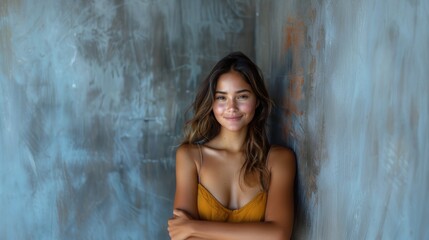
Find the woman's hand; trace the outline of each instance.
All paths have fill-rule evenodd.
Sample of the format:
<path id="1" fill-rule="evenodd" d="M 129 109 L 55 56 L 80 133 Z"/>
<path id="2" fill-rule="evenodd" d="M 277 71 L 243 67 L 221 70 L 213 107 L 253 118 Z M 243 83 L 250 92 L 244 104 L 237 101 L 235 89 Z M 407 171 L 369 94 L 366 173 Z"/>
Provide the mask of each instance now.
<path id="1" fill-rule="evenodd" d="M 191 232 L 191 228 L 189 224 L 192 219 L 193 221 L 193 218 L 188 214 L 184 211 L 178 209 L 174 209 L 173 212 L 173 216 L 172 218 L 168 220 L 168 229 L 170 237 L 173 240 L 182 240 L 186 239 L 190 236 Z"/>

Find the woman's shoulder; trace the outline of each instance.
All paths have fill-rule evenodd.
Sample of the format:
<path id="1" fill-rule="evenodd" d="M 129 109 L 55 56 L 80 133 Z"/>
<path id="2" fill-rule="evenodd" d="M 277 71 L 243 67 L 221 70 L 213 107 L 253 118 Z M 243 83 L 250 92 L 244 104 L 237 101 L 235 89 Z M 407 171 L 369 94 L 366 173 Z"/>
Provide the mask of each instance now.
<path id="1" fill-rule="evenodd" d="M 278 156 L 278 155 L 290 158 L 292 157 L 295 158 L 295 154 L 293 150 L 290 148 L 278 145 L 272 145 L 270 148 L 270 155 L 273 155 Z"/>
<path id="2" fill-rule="evenodd" d="M 177 151 L 191 151 L 195 149 L 198 149 L 198 145 L 197 144 L 187 143 L 183 143 L 179 145 L 177 149 Z"/>
<path id="3" fill-rule="evenodd" d="M 296 163 L 296 159 L 294 151 L 290 148 L 277 145 L 273 145 L 270 149 L 267 162 L 269 168 L 280 168 L 295 169 Z"/>
<path id="4" fill-rule="evenodd" d="M 196 144 L 184 143 L 186 144 L 182 144 L 177 148 L 176 153 L 176 161 L 191 161 L 195 163 L 199 156 L 200 156 L 199 151 L 199 146 Z"/>

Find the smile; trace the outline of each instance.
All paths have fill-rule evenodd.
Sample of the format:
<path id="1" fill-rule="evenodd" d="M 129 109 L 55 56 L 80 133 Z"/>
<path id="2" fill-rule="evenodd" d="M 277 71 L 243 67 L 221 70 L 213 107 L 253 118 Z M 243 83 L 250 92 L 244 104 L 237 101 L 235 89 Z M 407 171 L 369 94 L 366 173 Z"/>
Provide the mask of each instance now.
<path id="1" fill-rule="evenodd" d="M 229 117 L 223 117 L 227 120 L 236 121 L 241 119 L 243 117 L 241 116 L 231 116 Z"/>

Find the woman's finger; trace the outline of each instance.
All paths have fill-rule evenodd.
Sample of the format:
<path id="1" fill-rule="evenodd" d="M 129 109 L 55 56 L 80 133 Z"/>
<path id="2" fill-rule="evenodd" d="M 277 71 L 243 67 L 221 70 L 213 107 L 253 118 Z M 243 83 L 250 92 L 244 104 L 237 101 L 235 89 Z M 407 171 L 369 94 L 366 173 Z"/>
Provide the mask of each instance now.
<path id="1" fill-rule="evenodd" d="M 174 209 L 173 211 L 173 215 L 176 216 L 183 216 L 184 212 L 183 211 L 178 209 Z"/>

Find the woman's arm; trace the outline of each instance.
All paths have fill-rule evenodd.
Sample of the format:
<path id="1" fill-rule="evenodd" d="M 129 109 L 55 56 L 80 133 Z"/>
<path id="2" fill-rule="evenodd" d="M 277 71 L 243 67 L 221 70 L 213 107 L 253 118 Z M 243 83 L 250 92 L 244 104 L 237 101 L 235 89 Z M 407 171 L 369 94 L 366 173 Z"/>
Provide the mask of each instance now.
<path id="1" fill-rule="evenodd" d="M 197 168 L 194 160 L 196 156 L 197 151 L 196 146 L 187 144 L 185 145 L 181 145 L 176 152 L 176 189 L 174 203 L 174 209 L 178 209 L 184 211 L 193 219 L 198 219 L 197 200 L 197 191 L 198 177 Z"/>
<path id="2" fill-rule="evenodd" d="M 176 152 L 176 187 L 173 216 L 168 222 L 168 230 L 171 239 L 193 239 L 188 237 L 190 232 L 189 228 L 190 226 L 188 220 L 195 220 L 199 219 L 197 207 L 197 195 L 198 173 L 195 161 L 196 154 L 194 145 L 186 144 L 179 147 Z"/>
<path id="3" fill-rule="evenodd" d="M 184 207 L 185 203 L 180 209 L 186 212 L 175 210 L 175 218 L 169 221 L 169 230 L 171 239 L 274 239 L 290 239 L 292 232 L 294 215 L 293 190 L 296 167 L 295 158 L 293 152 L 285 148 L 280 147 L 276 147 L 271 150 L 268 166 L 271 173 L 271 179 L 268 194 L 265 218 L 265 222 L 245 223 L 231 223 L 204 221 L 197 220 L 193 215 L 198 216 L 196 208 L 196 191 L 194 196 L 194 200 L 195 207 L 189 206 Z M 190 212 L 186 215 L 187 210 L 182 208 L 195 209 L 195 212 Z"/>

